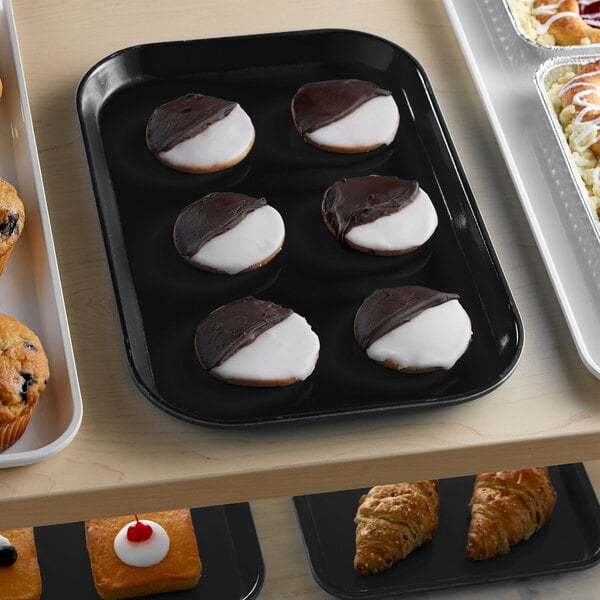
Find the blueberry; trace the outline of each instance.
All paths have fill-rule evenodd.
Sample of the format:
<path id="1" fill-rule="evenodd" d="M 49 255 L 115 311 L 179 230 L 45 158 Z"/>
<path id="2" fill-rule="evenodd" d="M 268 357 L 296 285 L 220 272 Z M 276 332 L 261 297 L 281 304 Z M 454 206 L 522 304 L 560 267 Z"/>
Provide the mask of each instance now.
<path id="1" fill-rule="evenodd" d="M 35 351 L 36 350 L 36 346 L 31 342 L 29 341 L 25 341 L 24 343 L 27 349 L 31 351 Z"/>
<path id="2" fill-rule="evenodd" d="M 0 223 L 0 234 L 7 236 L 16 233 L 18 233 L 19 229 L 18 221 L 20 217 L 16 214 L 11 214 L 6 222 Z"/>
<path id="3" fill-rule="evenodd" d="M 20 393 L 22 400 L 26 400 L 27 391 L 29 387 L 37 382 L 34 376 L 30 373 L 25 372 L 20 374 L 23 379 L 23 381 L 21 385 L 21 389 Z"/>
<path id="4" fill-rule="evenodd" d="M 5 546 L 0 549 L 0 566 L 9 566 L 15 563 L 17 559 L 18 555 L 16 548 L 11 545 L 9 546 Z"/>

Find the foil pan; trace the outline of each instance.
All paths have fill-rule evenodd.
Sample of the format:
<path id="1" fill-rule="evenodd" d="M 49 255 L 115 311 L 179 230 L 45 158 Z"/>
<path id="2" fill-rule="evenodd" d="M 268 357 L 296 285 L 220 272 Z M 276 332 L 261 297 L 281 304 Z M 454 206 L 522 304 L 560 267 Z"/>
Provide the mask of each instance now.
<path id="1" fill-rule="evenodd" d="M 587 188 L 581 174 L 580 168 L 577 164 L 549 94 L 551 87 L 563 78 L 567 72 L 578 69 L 592 62 L 600 60 L 600 54 L 596 55 L 574 56 L 564 56 L 548 59 L 539 66 L 535 74 L 535 83 L 550 125 L 556 137 L 561 152 L 565 159 L 568 170 L 580 200 L 586 208 L 586 212 L 593 226 L 598 241 L 600 244 L 600 221 L 592 202 Z M 558 174 L 559 170 L 556 167 L 550 172 Z"/>
<path id="2" fill-rule="evenodd" d="M 514 13 L 509 3 L 509 0 L 501 0 L 510 18 L 512 24 L 518 36 L 528 44 L 540 51 L 560 52 L 575 51 L 580 52 L 586 49 L 596 52 L 600 52 L 600 43 L 596 43 L 583 45 L 554 45 L 544 44 L 537 41 L 528 36 L 518 18 Z"/>

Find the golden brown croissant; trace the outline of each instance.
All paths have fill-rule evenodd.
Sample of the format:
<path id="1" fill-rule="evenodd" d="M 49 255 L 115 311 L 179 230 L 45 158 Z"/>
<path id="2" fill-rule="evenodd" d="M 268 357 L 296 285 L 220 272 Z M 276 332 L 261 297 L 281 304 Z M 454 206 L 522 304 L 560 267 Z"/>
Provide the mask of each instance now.
<path id="1" fill-rule="evenodd" d="M 555 501 L 556 493 L 550 479 L 546 468 L 528 468 L 518 470 L 484 473 L 477 476 L 473 494 L 470 502 L 471 514 L 466 551 L 468 557 L 474 560 L 481 560 L 509 551 L 511 545 L 528 538 L 543 526 L 550 518 Z"/>
<path id="2" fill-rule="evenodd" d="M 600 43 L 600 29 L 587 24 L 587 17 L 580 10 L 578 0 L 535 0 L 533 4 L 533 13 L 535 17 L 542 25 L 540 29 L 543 33 L 546 29 L 554 38 L 557 45 L 565 46 L 582 44 L 582 40 L 588 40 L 592 43 Z"/>
<path id="3" fill-rule="evenodd" d="M 356 527 L 356 550 L 353 567 L 362 575 L 373 574 L 388 568 L 396 561 L 405 557 L 416 548 L 431 538 L 437 527 L 439 501 L 437 480 L 429 480 L 376 486 L 360 498 L 355 520 Z"/>

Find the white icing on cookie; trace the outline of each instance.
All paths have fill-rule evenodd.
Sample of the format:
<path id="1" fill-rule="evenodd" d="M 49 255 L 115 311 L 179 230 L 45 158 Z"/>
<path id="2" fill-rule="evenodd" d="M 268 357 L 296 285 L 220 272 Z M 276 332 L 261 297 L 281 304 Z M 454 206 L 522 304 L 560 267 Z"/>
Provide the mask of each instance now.
<path id="1" fill-rule="evenodd" d="M 392 96 L 379 96 L 369 100 L 344 117 L 312 132 L 305 132 L 304 136 L 313 143 L 325 147 L 350 149 L 357 148 L 366 148 L 381 145 L 388 145 L 394 140 L 399 123 L 399 113 L 398 108 Z"/>
<path id="2" fill-rule="evenodd" d="M 255 135 L 254 127 L 250 118 L 240 105 L 236 105 L 234 109 L 224 118 L 215 122 L 198 134 L 178 144 L 171 149 L 157 154 L 161 160 L 177 168 L 192 170 L 206 170 L 219 165 L 228 165 L 236 163 L 243 159 L 249 151 L 253 144 Z"/>
<path id="3" fill-rule="evenodd" d="M 366 351 L 370 358 L 378 362 L 389 362 L 398 365 L 399 369 L 409 368 L 422 369 L 437 368 L 450 369 L 468 348 L 472 334 L 471 323 L 468 315 L 458 300 L 454 299 L 440 305 L 428 308 L 406 323 L 394 329 L 374 342 Z"/>
<path id="4" fill-rule="evenodd" d="M 285 228 L 283 220 L 279 212 L 272 207 L 267 205 L 259 208 L 248 214 L 240 223 L 230 230 L 210 240 L 199 249 L 197 253 L 190 258 L 190 262 L 230 274 L 235 274 L 255 265 L 260 264 L 279 250 L 282 246 L 285 234 Z"/>
<path id="5" fill-rule="evenodd" d="M 170 540 L 168 534 L 161 525 L 152 521 L 140 519 L 141 522 L 152 527 L 152 535 L 146 540 L 139 542 L 132 542 L 127 539 L 127 531 L 129 527 L 135 525 L 136 521 L 130 522 L 121 529 L 114 539 L 114 550 L 119 559 L 123 562 L 131 566 L 138 567 L 147 567 L 158 563 L 167 555 L 170 545 Z"/>
<path id="6" fill-rule="evenodd" d="M 398 212 L 380 218 L 373 222 L 353 227 L 345 233 L 345 239 L 355 245 L 378 251 L 397 251 L 406 250 L 420 246 L 428 240 L 436 229 L 438 222 L 437 214 L 429 197 L 423 190 L 419 190 L 414 200 Z"/>
<path id="7" fill-rule="evenodd" d="M 318 356 L 320 346 L 319 339 L 304 317 L 293 313 L 285 319 L 262 333 L 250 344 L 243 347 L 220 365 L 212 369 L 211 373 L 225 379 L 259 381 L 274 381 L 292 379 L 304 380 L 313 372 Z"/>

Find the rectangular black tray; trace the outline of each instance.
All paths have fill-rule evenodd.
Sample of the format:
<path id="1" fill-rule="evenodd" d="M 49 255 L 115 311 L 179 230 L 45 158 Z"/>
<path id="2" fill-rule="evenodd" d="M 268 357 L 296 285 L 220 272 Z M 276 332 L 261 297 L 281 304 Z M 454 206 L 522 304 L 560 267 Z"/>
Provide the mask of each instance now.
<path id="1" fill-rule="evenodd" d="M 583 464 L 577 464 L 550 467 L 550 476 L 557 492 L 557 499 L 550 521 L 531 538 L 513 546 L 509 553 L 483 561 L 472 561 L 465 556 L 470 511 L 468 504 L 472 494 L 475 476 L 439 479 L 440 508 L 438 529 L 432 539 L 386 571 L 366 577 L 355 572 L 353 566 L 355 547 L 355 526 L 353 522 L 359 499 L 369 488 L 296 497 L 294 501 L 313 574 L 318 584 L 332 596 L 350 600 L 396 597 L 406 594 L 560 573 L 587 568 L 600 561 L 600 506 Z"/>
<path id="2" fill-rule="evenodd" d="M 513 372 L 522 350 L 523 327 L 423 68 L 402 48 L 369 34 L 344 30 L 321 30 L 251 36 L 151 44 L 124 49 L 99 62 L 83 78 L 77 91 L 77 108 L 116 296 L 131 374 L 143 393 L 165 411 L 198 424 L 231 427 L 394 412 L 407 408 L 445 405 L 475 399 L 498 386 Z M 250 294 L 292 308 L 307 319 L 321 339 L 321 353 L 315 372 L 306 381 L 282 388 L 243 388 L 212 379 L 198 364 L 192 347 L 196 324 L 217 306 Z M 409 376 L 381 367 L 360 353 L 353 337 L 353 317 L 362 300 L 376 288 L 411 284 L 459 293 L 473 324 L 473 342 L 453 370 Z M 319 212 L 324 189 L 340 178 L 369 174 L 393 175 L 418 181 L 435 203 L 440 225 L 432 240 L 414 254 L 395 257 L 375 257 L 341 247 L 324 226 Z M 281 213 L 287 226 L 284 248 L 272 262 L 257 271 L 230 276 L 203 272 L 182 261 L 172 244 L 172 227 L 180 210 L 195 199 L 220 189 L 264 197 Z M 198 175 L 177 172 L 159 163 L 145 146 L 145 122 L 158 105 L 191 91 L 236 100 L 247 110 L 256 127 L 256 144 L 244 162 L 221 173 Z M 291 122 L 290 101 L 297 89 L 305 82 L 338 78 L 362 78 L 391 90 L 399 106 L 401 122 L 395 141 L 386 148 L 360 155 L 331 154 L 304 143 Z"/>
<path id="3" fill-rule="evenodd" d="M 202 574 L 198 585 L 190 590 L 145 596 L 147 600 L 198 600 L 217 597 L 221 600 L 250 600 L 256 597 L 260 591 L 264 580 L 264 564 L 250 508 L 247 502 L 222 506 L 191 509 L 200 557 L 203 565 Z M 63 600 L 68 597 L 80 600 L 99 600 L 95 590 L 86 546 L 84 522 L 75 522 L 66 524 L 35 527 L 34 532 L 42 579 L 42 600 Z"/>

